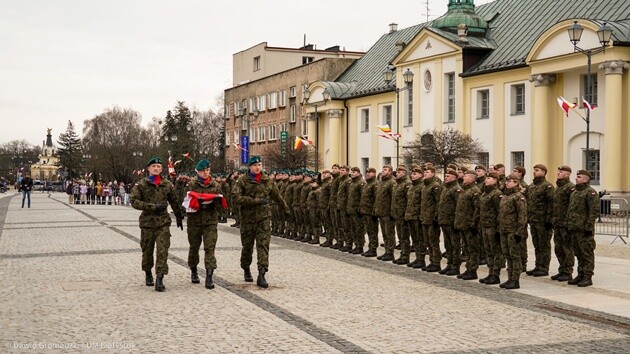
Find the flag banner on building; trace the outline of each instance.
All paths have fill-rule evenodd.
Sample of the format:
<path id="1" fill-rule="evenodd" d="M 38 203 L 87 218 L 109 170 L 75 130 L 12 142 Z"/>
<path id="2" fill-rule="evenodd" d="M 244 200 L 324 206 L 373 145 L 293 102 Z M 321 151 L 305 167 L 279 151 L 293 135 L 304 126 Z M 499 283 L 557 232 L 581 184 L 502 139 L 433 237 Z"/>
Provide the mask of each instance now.
<path id="1" fill-rule="evenodd" d="M 302 137 L 296 136 L 295 144 L 294 145 L 294 149 L 297 150 L 301 147 L 304 146 L 309 145 L 313 145 L 313 143 L 312 141 Z"/>
<path id="2" fill-rule="evenodd" d="M 398 133 L 392 133 L 391 128 L 387 125 L 377 125 L 377 127 L 381 132 L 376 134 L 379 136 L 388 139 L 396 141 L 396 139 L 402 136 Z"/>
<path id="3" fill-rule="evenodd" d="M 588 110 L 592 112 L 596 107 L 596 106 L 591 104 L 583 97 L 582 96 L 583 107 L 588 109 Z"/>
<path id="4" fill-rule="evenodd" d="M 564 97 L 560 96 L 557 99 L 557 101 L 560 107 L 564 112 L 565 114 L 565 118 L 568 117 L 569 110 L 576 107 L 576 105 L 566 100 Z"/>
<path id="5" fill-rule="evenodd" d="M 241 145 L 240 143 L 241 149 L 241 163 L 246 164 L 248 163 L 249 157 L 249 150 L 248 152 L 249 146 L 249 137 L 246 135 L 242 136 L 241 137 Z"/>
<path id="6" fill-rule="evenodd" d="M 247 150 L 243 148 L 240 144 L 236 143 L 233 143 L 233 145 L 236 149 L 244 151 L 248 151 Z"/>

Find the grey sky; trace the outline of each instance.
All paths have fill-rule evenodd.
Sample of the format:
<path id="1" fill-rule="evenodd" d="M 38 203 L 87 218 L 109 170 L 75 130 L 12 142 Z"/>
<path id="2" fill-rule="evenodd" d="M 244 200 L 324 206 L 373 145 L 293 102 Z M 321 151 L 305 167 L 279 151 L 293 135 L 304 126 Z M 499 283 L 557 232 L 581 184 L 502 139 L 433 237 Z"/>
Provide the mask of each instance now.
<path id="1" fill-rule="evenodd" d="M 322 0 L 311 2 L 288 0 L 192 0 L 173 1 L 159 0 L 113 0 L 107 1 L 85 0 L 0 0 L 0 144 L 15 139 L 25 139 L 34 144 L 41 144 L 48 127 L 53 129 L 54 140 L 65 130 L 68 120 L 73 120 L 80 134 L 85 119 L 89 119 L 113 106 L 130 107 L 140 112 L 145 123 L 155 116 L 161 117 L 180 100 L 199 109 L 216 108 L 216 98 L 231 84 L 232 54 L 265 41 L 271 46 L 298 47 L 303 44 L 303 37 L 320 48 L 338 45 L 354 51 L 366 51 L 388 28 L 388 23 L 397 22 L 400 29 L 426 21 L 426 0 Z M 430 19 L 438 17 L 446 11 L 447 0 L 429 0 Z M 477 0 L 476 4 L 490 2 Z"/>

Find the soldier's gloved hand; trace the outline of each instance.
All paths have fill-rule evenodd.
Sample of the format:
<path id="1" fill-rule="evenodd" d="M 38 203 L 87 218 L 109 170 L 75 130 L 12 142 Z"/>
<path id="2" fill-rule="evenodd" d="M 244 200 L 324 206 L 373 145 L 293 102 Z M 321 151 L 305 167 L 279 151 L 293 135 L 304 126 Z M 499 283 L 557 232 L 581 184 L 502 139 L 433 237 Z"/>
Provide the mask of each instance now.
<path id="1" fill-rule="evenodd" d="M 269 204 L 269 201 L 265 198 L 259 198 L 258 200 L 258 204 L 261 205 L 265 205 Z"/>
<path id="2" fill-rule="evenodd" d="M 495 242 L 500 243 L 500 233 L 495 233 L 494 238 Z"/>
<path id="3" fill-rule="evenodd" d="M 514 237 L 516 243 L 520 243 L 521 241 L 521 236 L 517 234 L 515 234 Z"/>
<path id="4" fill-rule="evenodd" d="M 545 222 L 544 225 L 545 230 L 547 231 L 551 231 L 553 227 L 553 224 L 550 222 Z"/>
<path id="5" fill-rule="evenodd" d="M 182 231 L 183 229 L 183 219 L 178 218 L 177 217 L 176 222 L 177 227 L 181 229 Z"/>
<path id="6" fill-rule="evenodd" d="M 584 237 L 589 237 L 593 236 L 593 232 L 589 230 L 588 230 L 584 232 Z"/>
<path id="7" fill-rule="evenodd" d="M 159 204 L 155 204 L 155 211 L 159 213 L 166 211 L 167 207 L 167 205 L 158 203 Z"/>

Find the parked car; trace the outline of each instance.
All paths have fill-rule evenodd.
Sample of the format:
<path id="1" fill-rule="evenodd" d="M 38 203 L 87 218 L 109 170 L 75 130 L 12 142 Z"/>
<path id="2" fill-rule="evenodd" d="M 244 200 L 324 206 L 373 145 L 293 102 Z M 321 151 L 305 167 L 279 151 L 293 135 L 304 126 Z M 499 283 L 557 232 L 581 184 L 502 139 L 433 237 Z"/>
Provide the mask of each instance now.
<path id="1" fill-rule="evenodd" d="M 41 191 L 43 188 L 44 187 L 44 183 L 40 180 L 34 180 L 33 183 L 32 191 Z"/>

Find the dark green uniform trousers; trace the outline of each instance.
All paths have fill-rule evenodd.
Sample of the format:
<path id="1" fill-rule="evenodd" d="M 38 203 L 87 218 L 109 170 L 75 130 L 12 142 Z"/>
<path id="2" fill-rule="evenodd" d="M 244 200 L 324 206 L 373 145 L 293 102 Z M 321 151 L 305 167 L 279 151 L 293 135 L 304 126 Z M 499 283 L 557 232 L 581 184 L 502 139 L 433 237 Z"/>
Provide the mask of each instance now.
<path id="1" fill-rule="evenodd" d="M 188 266 L 192 268 L 197 266 L 199 263 L 199 251 L 202 241 L 204 246 L 204 265 L 206 269 L 217 269 L 217 264 L 215 254 L 215 249 L 218 237 L 217 230 L 217 224 L 204 225 L 206 226 L 200 225 L 196 226 L 188 225 L 187 230 L 189 245 L 190 245 L 188 257 Z"/>
<path id="2" fill-rule="evenodd" d="M 270 220 L 266 219 L 259 222 L 247 222 L 243 220 L 240 228 L 242 248 L 240 262 L 242 268 L 249 268 L 252 262 L 254 245 L 255 242 L 257 254 L 257 265 L 258 269 L 265 268 L 263 269 L 268 270 L 269 262 L 269 255 L 270 235 L 271 229 Z"/>
<path id="3" fill-rule="evenodd" d="M 573 239 L 566 228 L 567 227 L 554 227 L 554 252 L 559 264 L 558 273 L 572 275 L 574 268 L 575 256 L 573 243 Z"/>
<path id="4" fill-rule="evenodd" d="M 487 265 L 489 269 L 489 275 L 494 275 L 499 276 L 501 267 L 502 267 L 505 261 L 502 253 L 500 236 L 496 227 L 490 227 L 488 228 L 482 228 L 481 231 L 483 239 L 483 244 L 486 251 L 486 257 Z"/>
<path id="5" fill-rule="evenodd" d="M 501 244 L 502 252 L 504 256 L 507 261 L 507 267 L 508 279 L 511 280 L 519 281 L 520 275 L 522 271 L 522 263 L 521 254 L 522 248 L 521 244 L 526 241 L 523 237 L 519 242 L 516 241 L 514 232 L 510 232 L 508 233 L 501 233 Z"/>
<path id="6" fill-rule="evenodd" d="M 547 231 L 544 226 L 544 222 L 529 222 L 530 227 L 530 231 L 535 252 L 535 267 L 541 270 L 548 272 L 551 258 L 551 231 Z"/>
<path id="7" fill-rule="evenodd" d="M 156 268 L 156 273 L 168 274 L 168 266 L 167 262 L 168 256 L 168 250 L 170 246 L 170 236 L 169 225 L 157 228 L 141 228 L 141 236 L 142 264 L 142 271 L 151 271 L 154 265 L 154 259 L 153 254 L 157 244 L 155 268 Z"/>

